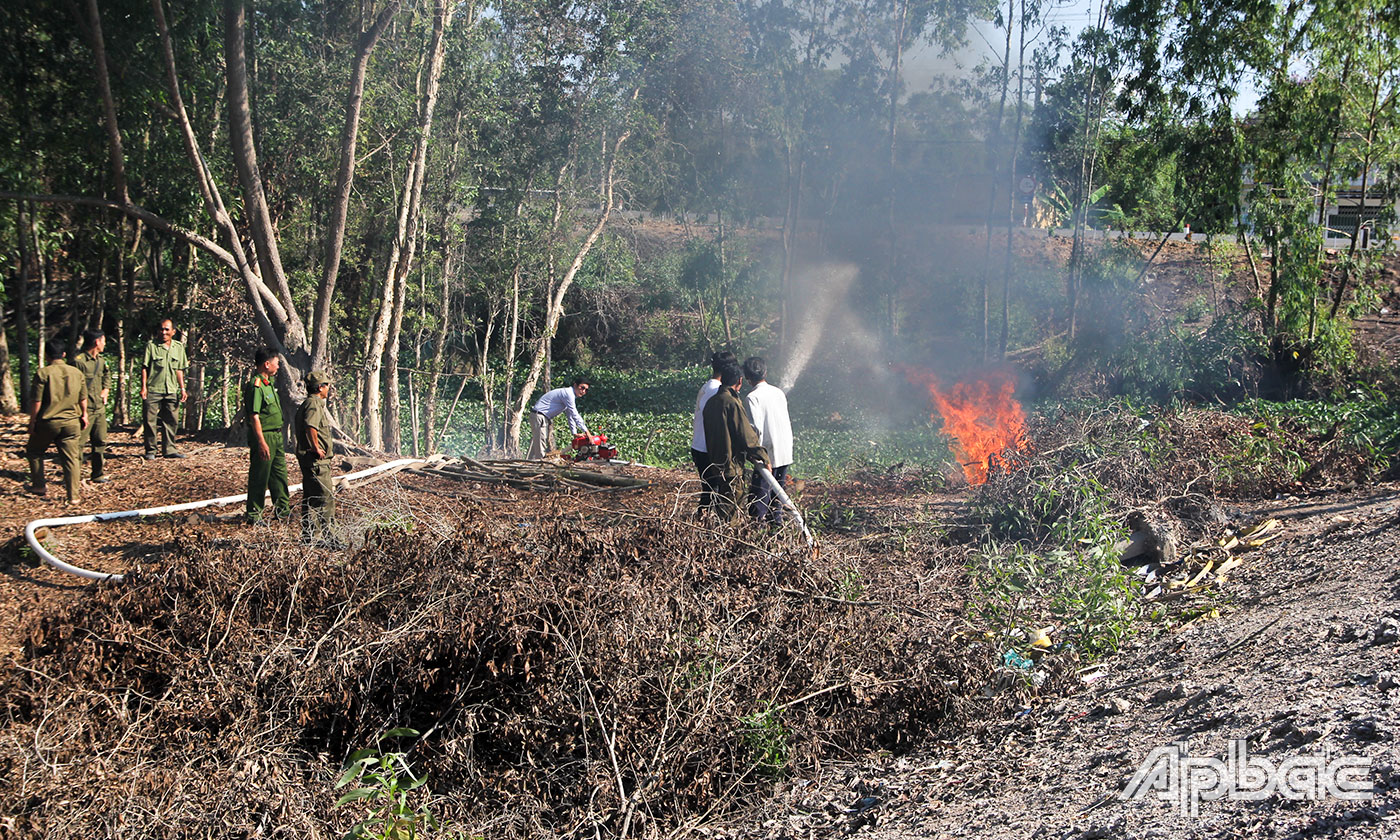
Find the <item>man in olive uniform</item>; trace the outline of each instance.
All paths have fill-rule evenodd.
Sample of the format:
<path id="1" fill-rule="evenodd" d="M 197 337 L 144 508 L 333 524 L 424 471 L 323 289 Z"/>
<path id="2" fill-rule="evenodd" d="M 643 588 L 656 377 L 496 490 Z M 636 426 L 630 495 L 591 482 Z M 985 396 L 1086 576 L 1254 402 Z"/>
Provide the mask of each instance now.
<path id="1" fill-rule="evenodd" d="M 86 383 L 89 422 L 80 434 L 80 452 L 91 440 L 91 482 L 104 483 L 111 481 L 111 477 L 104 472 L 104 467 L 108 428 L 106 408 L 111 381 L 111 372 L 102 354 L 105 348 L 105 334 L 99 330 L 88 330 L 83 335 L 83 348 L 69 357 L 69 364 L 81 371 Z"/>
<path id="2" fill-rule="evenodd" d="M 147 343 L 141 369 L 141 396 L 144 401 L 143 434 L 146 460 L 155 460 L 157 456 L 156 437 L 156 426 L 159 421 L 162 453 L 168 458 L 184 458 L 183 454 L 176 450 L 176 412 L 178 404 L 186 398 L 185 383 L 185 369 L 189 366 L 184 343 L 175 339 L 173 322 L 168 318 L 161 322 L 156 339 Z"/>
<path id="3" fill-rule="evenodd" d="M 82 373 L 77 369 L 64 363 L 62 347 L 52 343 L 45 354 L 48 364 L 39 370 L 35 377 L 26 451 L 31 473 L 31 491 L 40 496 L 46 495 L 47 489 L 42 459 L 50 444 L 56 443 L 66 486 L 68 504 L 76 504 L 80 499 L 81 430 L 88 424 L 86 383 Z"/>
<path id="4" fill-rule="evenodd" d="M 264 348 L 255 353 L 256 373 L 243 387 L 243 405 L 247 419 L 250 462 L 247 484 L 246 515 L 250 523 L 261 522 L 267 491 L 271 491 L 274 511 L 278 517 L 289 518 L 291 512 L 283 438 L 283 417 L 274 379 L 280 366 L 280 358 L 275 350 Z"/>
<path id="5" fill-rule="evenodd" d="M 304 541 L 314 545 L 335 546 L 336 542 L 332 535 L 334 507 L 332 467 L 333 441 L 329 412 L 326 403 L 331 385 L 330 378 L 322 371 L 313 371 L 307 378 L 308 396 L 297 410 L 294 427 L 296 444 L 296 456 L 302 472 L 302 529 Z"/>
<path id="6" fill-rule="evenodd" d="M 702 415 L 706 446 L 707 463 L 704 479 L 712 494 L 714 509 L 724 523 L 734 521 L 739 509 L 738 502 L 742 489 L 743 468 L 745 459 L 768 465 L 770 457 L 764 448 L 743 404 L 737 395 L 742 382 L 742 372 L 737 363 L 727 363 L 719 370 L 720 388 L 705 404 Z"/>

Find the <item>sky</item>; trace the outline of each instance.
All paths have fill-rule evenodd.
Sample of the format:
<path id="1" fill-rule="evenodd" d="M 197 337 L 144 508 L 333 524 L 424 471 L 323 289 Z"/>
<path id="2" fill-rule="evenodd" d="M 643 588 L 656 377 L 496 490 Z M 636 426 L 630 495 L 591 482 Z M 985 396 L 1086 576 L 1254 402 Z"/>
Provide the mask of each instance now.
<path id="1" fill-rule="evenodd" d="M 969 31 L 966 46 L 951 56 L 942 56 L 937 48 L 922 44 L 910 51 L 906 59 L 905 90 L 911 94 L 925 90 L 936 76 L 966 77 L 980 64 L 998 63 L 1005 46 L 1005 32 L 997 29 L 990 21 L 978 21 Z M 1098 18 L 1101 0 L 1058 0 L 1046 12 L 1046 30 L 1041 33 L 1038 44 L 1047 42 L 1049 26 L 1063 26 L 1067 31 L 1067 41 L 1072 43 L 1082 30 L 1095 24 Z M 1251 111 L 1259 96 L 1247 80 L 1234 109 L 1237 116 Z M 1027 54 L 1035 47 L 1037 42 L 1027 41 Z M 1013 40 L 1013 52 L 1018 48 L 1018 42 Z M 1020 36 L 1014 32 L 1013 39 Z"/>

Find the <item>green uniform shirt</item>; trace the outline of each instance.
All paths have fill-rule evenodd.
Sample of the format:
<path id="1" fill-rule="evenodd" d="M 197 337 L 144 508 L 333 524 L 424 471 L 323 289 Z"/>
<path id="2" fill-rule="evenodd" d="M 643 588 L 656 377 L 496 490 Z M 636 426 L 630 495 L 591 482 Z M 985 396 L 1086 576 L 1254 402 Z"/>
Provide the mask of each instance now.
<path id="1" fill-rule="evenodd" d="M 325 457 L 331 457 L 333 442 L 329 413 L 324 399 L 318 394 L 313 394 L 306 399 L 298 409 L 295 426 L 296 440 L 296 456 L 318 458 L 310 439 L 309 429 L 315 428 Z"/>
<path id="2" fill-rule="evenodd" d="M 258 416 L 264 433 L 280 430 L 283 424 L 283 416 L 273 378 L 258 374 L 243 385 L 243 402 L 249 421 L 249 430 L 251 436 L 251 420 L 254 415 Z"/>
<path id="3" fill-rule="evenodd" d="M 147 390 L 150 395 L 177 395 L 181 390 L 176 371 L 184 371 L 189 366 L 184 343 L 173 338 L 169 347 L 154 341 L 147 343 L 141 368 L 147 371 Z"/>
<path id="4" fill-rule="evenodd" d="M 69 359 L 68 363 L 82 372 L 86 382 L 87 395 L 90 401 L 89 409 L 95 409 L 102 401 L 102 391 L 110 389 L 111 379 L 111 373 L 104 356 L 99 354 L 95 357 L 88 352 L 84 350 Z M 105 405 L 101 406 L 105 411 Z"/>
<path id="5" fill-rule="evenodd" d="M 39 419 L 58 422 L 80 420 L 82 404 L 88 395 L 83 374 L 77 369 L 58 360 L 38 370 L 34 383 L 34 399 L 40 404 Z"/>

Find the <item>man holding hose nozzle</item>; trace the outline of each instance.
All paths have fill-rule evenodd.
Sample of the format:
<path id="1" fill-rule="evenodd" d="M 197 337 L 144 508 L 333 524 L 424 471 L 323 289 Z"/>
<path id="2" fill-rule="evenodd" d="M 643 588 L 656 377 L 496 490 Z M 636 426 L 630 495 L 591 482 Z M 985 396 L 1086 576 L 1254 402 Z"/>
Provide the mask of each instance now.
<path id="1" fill-rule="evenodd" d="M 786 396 L 782 390 L 766 382 L 767 365 L 762 357 L 752 356 L 744 362 L 743 372 L 753 388 L 744 400 L 748 413 L 763 446 L 771 454 L 772 476 L 779 486 L 785 488 L 788 471 L 793 459 L 793 436 Z M 782 505 L 770 485 L 755 471 L 751 483 L 749 512 L 759 523 L 770 522 L 777 527 L 783 523 Z"/>
<path id="2" fill-rule="evenodd" d="M 702 486 L 697 512 L 697 517 L 713 507 L 713 498 L 708 484 L 705 480 L 708 461 L 703 412 L 704 408 L 720 388 L 720 371 L 727 364 L 737 364 L 737 359 L 731 351 L 722 350 L 713 352 L 711 357 L 712 375 L 699 389 L 693 419 L 693 431 L 691 447 L 692 461 L 702 482 Z"/>
<path id="3" fill-rule="evenodd" d="M 770 460 L 738 395 L 743 373 L 736 363 L 727 363 L 719 371 L 720 389 L 705 405 L 703 415 L 707 460 L 705 479 L 713 500 L 713 508 L 723 522 L 733 522 L 739 511 L 738 500 L 742 492 L 743 464 L 746 459 L 766 466 Z"/>

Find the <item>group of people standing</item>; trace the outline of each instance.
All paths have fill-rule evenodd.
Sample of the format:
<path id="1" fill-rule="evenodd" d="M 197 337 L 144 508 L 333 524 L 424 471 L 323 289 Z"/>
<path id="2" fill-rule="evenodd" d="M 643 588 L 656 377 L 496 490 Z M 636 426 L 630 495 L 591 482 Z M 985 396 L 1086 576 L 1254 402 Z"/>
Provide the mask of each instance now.
<path id="1" fill-rule="evenodd" d="M 793 460 L 793 435 L 784 391 L 766 382 L 766 360 L 754 355 L 740 365 L 732 351 L 718 351 L 711 356 L 712 377 L 699 389 L 694 412 L 691 457 L 702 483 L 700 512 L 712 511 L 724 522 L 736 520 L 744 493 L 742 482 L 746 461 L 755 464 L 746 506 L 753 519 L 777 525 L 782 521 L 781 505 L 760 471 L 768 471 L 779 486 L 784 486 Z M 56 445 L 70 506 L 80 501 L 82 450 L 91 442 L 91 481 L 98 484 L 112 480 L 106 472 L 107 406 L 112 374 L 104 355 L 105 335 L 91 329 L 65 363 L 60 345 L 49 345 L 46 362 L 35 377 L 26 451 L 31 473 L 31 491 L 43 497 L 47 492 L 42 460 L 50 445 Z M 284 442 L 286 420 L 276 384 L 281 359 L 275 349 L 261 348 L 253 356 L 255 371 L 241 392 L 250 455 L 247 482 L 246 519 L 251 524 L 266 520 L 269 493 L 273 517 L 290 518 L 291 510 Z M 331 460 L 334 440 L 327 403 L 333 382 L 324 372 L 314 370 L 306 379 L 308 395 L 292 417 L 292 436 L 303 479 L 302 525 L 304 538 L 314 544 L 336 546 L 332 531 L 335 507 Z M 176 447 L 176 409 L 187 397 L 184 378 L 189 359 L 170 319 L 165 319 L 146 347 L 141 367 L 144 459 L 185 457 Z M 576 401 L 592 388 L 588 377 L 578 377 L 568 386 L 547 391 L 532 407 L 530 459 L 543 458 L 551 443 L 553 420 L 563 413 L 573 433 L 588 433 Z M 741 389 L 746 378 L 753 388 L 740 400 Z"/>
<path id="2" fill-rule="evenodd" d="M 107 339 L 100 330 L 88 330 L 65 364 L 62 344 L 47 345 L 46 364 L 35 375 L 26 449 L 31 479 L 30 492 L 43 497 L 48 494 L 42 459 L 51 446 L 56 448 L 69 506 L 80 503 L 82 451 L 91 443 L 91 481 L 97 485 L 113 480 L 106 470 L 108 435 L 106 408 L 111 386 L 111 368 L 103 353 Z M 274 380 L 281 361 L 275 350 L 261 349 L 254 355 L 255 374 L 242 388 L 242 402 L 247 421 L 250 462 L 247 483 L 246 518 L 251 523 L 263 522 L 267 496 L 270 490 L 274 514 L 287 519 L 291 514 L 283 440 L 285 421 Z M 303 535 L 311 543 L 335 546 L 332 530 L 334 515 L 332 468 L 333 435 L 326 403 L 331 387 L 331 378 L 316 370 L 307 377 L 308 396 L 293 415 L 294 450 L 303 474 Z M 177 408 L 188 397 L 184 380 L 189 356 L 170 319 L 164 319 L 145 349 L 141 366 L 144 460 L 185 457 L 176 446 Z"/>
<path id="3" fill-rule="evenodd" d="M 281 358 L 273 348 L 261 348 L 254 355 L 255 373 L 242 387 L 242 396 L 250 455 L 247 483 L 246 516 L 249 523 L 256 524 L 268 518 L 266 511 L 267 496 L 271 495 L 273 517 L 285 519 L 292 517 L 284 442 L 285 422 L 276 383 Z M 322 371 L 313 371 L 306 377 L 307 395 L 293 416 L 292 429 L 296 456 L 302 475 L 302 538 L 309 544 L 333 548 L 342 546 L 333 533 L 335 509 L 332 458 L 334 440 L 327 403 L 332 385 L 330 377 Z"/>
<path id="4" fill-rule="evenodd" d="M 755 520 L 777 525 L 782 523 L 781 504 L 761 472 L 767 470 L 779 486 L 784 486 L 793 460 L 793 437 L 785 392 L 766 381 L 767 365 L 763 357 L 750 357 L 740 366 L 732 351 L 718 351 L 711 356 L 712 376 L 698 391 L 693 421 L 691 457 L 703 485 L 699 507 L 701 513 L 712 511 L 724 522 L 734 521 L 740 509 L 745 461 L 754 463 L 748 496 L 747 510 Z M 740 395 L 745 378 L 754 386 L 741 401 Z"/>
<path id="5" fill-rule="evenodd" d="M 46 345 L 46 363 L 34 377 L 26 451 L 30 472 L 32 493 L 45 497 L 48 489 L 41 459 L 51 445 L 56 447 L 70 506 L 81 501 L 81 464 L 83 451 L 91 443 L 91 482 L 99 484 L 112 480 L 105 468 L 108 439 L 107 403 L 111 385 L 111 369 L 105 356 L 106 336 L 101 330 L 88 330 L 64 362 L 64 347 L 57 342 Z M 184 375 L 189 363 L 184 344 L 176 339 L 173 321 L 165 319 L 145 348 L 141 369 L 141 395 L 144 401 L 143 420 L 144 458 L 156 460 L 158 440 L 166 458 L 184 458 L 175 446 L 177 405 L 186 398 Z"/>
<path id="6" fill-rule="evenodd" d="M 702 484 L 699 513 L 713 512 L 725 523 L 736 519 L 744 497 L 743 477 L 745 462 L 755 463 L 745 507 L 755 520 L 779 526 L 783 519 L 781 504 L 759 470 L 767 470 L 779 486 L 785 487 L 793 456 L 793 436 L 785 392 L 767 382 L 767 361 L 755 355 L 740 365 L 735 354 L 726 350 L 711 354 L 712 376 L 699 389 L 694 412 L 691 457 Z M 530 413 L 532 439 L 527 458 L 542 460 L 553 446 L 553 422 L 563 414 L 573 434 L 588 434 L 588 429 L 577 407 L 577 400 L 589 393 L 591 380 L 577 376 L 570 385 L 548 391 L 535 402 Z M 741 389 L 746 379 L 753 386 L 741 400 Z"/>

